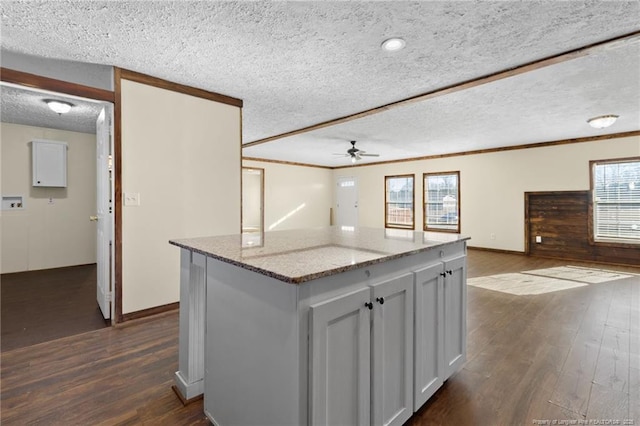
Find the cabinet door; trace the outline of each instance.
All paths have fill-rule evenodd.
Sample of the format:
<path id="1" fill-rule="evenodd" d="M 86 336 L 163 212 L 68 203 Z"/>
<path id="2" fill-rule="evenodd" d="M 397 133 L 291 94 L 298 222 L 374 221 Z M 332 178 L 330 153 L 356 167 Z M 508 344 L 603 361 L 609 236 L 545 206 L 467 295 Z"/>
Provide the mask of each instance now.
<path id="1" fill-rule="evenodd" d="M 435 392 L 444 383 L 444 308 L 443 287 L 444 279 L 442 275 L 444 271 L 444 264 L 439 262 L 431 266 L 415 271 L 415 355 L 414 410 L 418 410 Z"/>
<path id="2" fill-rule="evenodd" d="M 448 379 L 451 375 L 460 369 L 466 360 L 466 266 L 465 257 L 463 256 L 444 263 L 446 275 L 444 282 L 444 352 L 445 365 L 444 380 Z"/>
<path id="3" fill-rule="evenodd" d="M 312 306 L 310 310 L 310 408 L 310 421 L 312 425 L 370 425 L 370 309 L 364 305 L 370 301 L 370 288 L 365 288 Z"/>
<path id="4" fill-rule="evenodd" d="M 33 186 L 56 187 L 67 187 L 67 144 L 62 142 L 36 141 L 32 141 L 33 162 L 32 166 L 33 170 Z"/>
<path id="5" fill-rule="evenodd" d="M 372 425 L 402 425 L 410 418 L 413 412 L 413 273 L 406 274 L 372 286 L 373 319 L 372 348 Z"/>

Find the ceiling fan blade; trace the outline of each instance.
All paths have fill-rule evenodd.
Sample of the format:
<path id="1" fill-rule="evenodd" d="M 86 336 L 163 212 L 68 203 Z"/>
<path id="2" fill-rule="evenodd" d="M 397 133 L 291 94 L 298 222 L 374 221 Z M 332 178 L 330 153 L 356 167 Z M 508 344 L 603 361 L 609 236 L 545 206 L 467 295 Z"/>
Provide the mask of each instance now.
<path id="1" fill-rule="evenodd" d="M 366 154 L 360 153 L 361 156 L 375 157 L 379 157 L 379 154 Z"/>
<path id="2" fill-rule="evenodd" d="M 332 155 L 338 156 L 342 156 L 346 157 L 350 155 L 349 154 L 339 153 L 333 153 Z"/>

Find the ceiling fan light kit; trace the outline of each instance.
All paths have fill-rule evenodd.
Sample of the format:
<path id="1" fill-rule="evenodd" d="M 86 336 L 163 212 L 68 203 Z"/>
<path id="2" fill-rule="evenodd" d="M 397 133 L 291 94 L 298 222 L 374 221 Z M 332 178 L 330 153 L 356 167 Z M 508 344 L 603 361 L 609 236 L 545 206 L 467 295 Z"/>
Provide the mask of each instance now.
<path id="1" fill-rule="evenodd" d="M 346 157 L 350 157 L 351 163 L 354 164 L 358 161 L 362 159 L 362 157 L 379 157 L 379 154 L 367 154 L 366 151 L 363 151 L 355 147 L 356 141 L 350 141 L 352 147 L 347 150 L 346 154 L 333 154 L 338 155 Z"/>

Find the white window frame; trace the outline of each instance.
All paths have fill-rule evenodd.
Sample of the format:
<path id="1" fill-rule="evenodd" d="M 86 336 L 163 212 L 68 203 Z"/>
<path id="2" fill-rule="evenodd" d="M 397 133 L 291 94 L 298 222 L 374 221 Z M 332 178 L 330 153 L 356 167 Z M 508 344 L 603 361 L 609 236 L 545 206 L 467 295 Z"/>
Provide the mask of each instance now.
<path id="1" fill-rule="evenodd" d="M 595 244 L 605 244 L 619 246 L 632 246 L 637 247 L 640 243 L 640 175 L 636 181 L 636 176 L 631 176 L 631 180 L 617 183 L 628 185 L 628 190 L 621 192 L 617 188 L 616 193 L 603 189 L 596 181 L 600 175 L 596 168 L 631 163 L 636 163 L 640 168 L 640 157 L 618 159 L 590 161 L 590 179 L 591 193 L 589 209 L 589 240 Z M 620 215 L 616 212 L 610 214 L 610 221 L 617 218 L 619 229 L 612 225 L 608 233 L 605 226 L 600 224 L 600 206 L 608 206 L 614 209 L 625 205 L 627 214 L 621 218 L 624 223 L 620 223 Z M 633 236 L 637 228 L 639 236 Z M 630 229 L 624 230 L 628 222 Z M 633 207 L 638 205 L 638 211 Z M 612 179 L 607 181 L 613 183 Z"/>

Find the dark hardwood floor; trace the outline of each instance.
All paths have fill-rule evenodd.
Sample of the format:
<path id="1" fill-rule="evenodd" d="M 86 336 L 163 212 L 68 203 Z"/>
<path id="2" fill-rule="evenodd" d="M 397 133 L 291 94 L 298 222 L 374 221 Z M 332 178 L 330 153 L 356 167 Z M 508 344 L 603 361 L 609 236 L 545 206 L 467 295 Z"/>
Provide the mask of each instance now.
<path id="1" fill-rule="evenodd" d="M 468 361 L 407 424 L 413 425 L 529 425 L 548 420 L 570 420 L 604 424 L 640 424 L 640 276 L 533 296 L 519 296 L 468 286 Z M 1 353 L 1 425 L 45 424 L 50 425 L 186 425 L 209 424 L 202 412 L 202 400 L 183 407 L 171 389 L 173 372 L 177 370 L 178 322 L 176 311 L 108 328 Z M 469 250 L 468 277 L 473 277 L 565 265 L 590 266 L 583 263 L 549 260 Z M 640 273 L 639 268 L 590 265 L 597 268 Z"/>
<path id="2" fill-rule="evenodd" d="M 99 310 L 96 300 L 96 264 L 6 274 L 2 274 L 0 285 L 0 350 L 6 351 L 102 328 L 107 326 Z"/>

